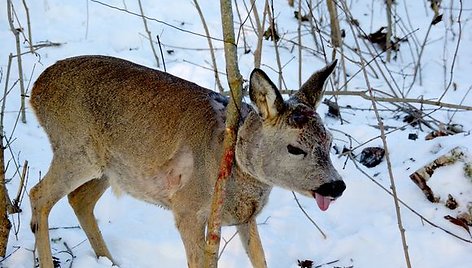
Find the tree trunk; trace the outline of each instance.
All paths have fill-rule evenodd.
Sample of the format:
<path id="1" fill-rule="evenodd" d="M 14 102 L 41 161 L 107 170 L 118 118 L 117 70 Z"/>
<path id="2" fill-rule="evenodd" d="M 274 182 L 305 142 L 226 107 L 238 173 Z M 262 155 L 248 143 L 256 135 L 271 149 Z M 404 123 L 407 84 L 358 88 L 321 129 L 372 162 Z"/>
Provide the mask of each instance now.
<path id="1" fill-rule="evenodd" d="M 11 224 L 8 218 L 7 207 L 8 203 L 7 202 L 7 194 L 5 182 L 5 175 L 4 158 L 3 135 L 4 134 L 0 134 L 1 141 L 0 144 L 1 148 L 0 149 L 0 256 L 5 258 L 10 228 L 11 230 Z M 0 130 L 3 132 L 3 126 L 0 126 Z"/>
<path id="2" fill-rule="evenodd" d="M 231 173 L 233 163 L 239 118 L 238 108 L 241 107 L 242 99 L 242 77 L 239 71 L 237 57 L 237 48 L 234 31 L 232 7 L 232 0 L 220 0 L 221 15 L 223 32 L 225 54 L 226 68 L 228 76 L 228 82 L 230 89 L 230 100 L 227 110 L 226 124 L 224 140 L 224 152 L 220 164 L 220 168 L 214 191 L 207 231 L 205 254 L 205 268 L 212 268 L 217 267 L 218 255 L 221 233 L 221 222 L 225 191 L 226 182 Z"/>
<path id="3" fill-rule="evenodd" d="M 333 0 L 327 0 L 327 4 L 328 10 L 330 17 L 331 37 L 331 41 L 334 48 L 333 50 L 335 53 L 335 48 L 341 46 L 341 33 L 338 19 L 338 15 L 337 11 L 336 4 Z"/>

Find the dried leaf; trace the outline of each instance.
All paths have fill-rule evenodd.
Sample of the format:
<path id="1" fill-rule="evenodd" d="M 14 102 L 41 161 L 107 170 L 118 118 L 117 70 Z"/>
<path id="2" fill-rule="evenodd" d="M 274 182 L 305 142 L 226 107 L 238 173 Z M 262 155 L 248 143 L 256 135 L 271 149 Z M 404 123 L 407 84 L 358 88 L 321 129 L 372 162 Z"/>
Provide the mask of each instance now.
<path id="1" fill-rule="evenodd" d="M 453 217 L 449 215 L 443 217 L 452 223 L 463 228 L 468 232 L 470 236 L 472 236 L 470 232 L 469 228 L 467 224 L 464 220 Z"/>
<path id="2" fill-rule="evenodd" d="M 431 23 L 432 25 L 436 25 L 438 23 L 442 21 L 443 15 L 444 14 L 439 14 L 441 15 L 436 16 Z"/>
<path id="3" fill-rule="evenodd" d="M 361 152 L 360 163 L 369 168 L 374 167 L 381 163 L 385 154 L 385 150 L 383 148 L 377 147 L 367 147 Z"/>
<path id="4" fill-rule="evenodd" d="M 463 168 L 465 176 L 472 180 L 472 163 L 468 162 L 466 163 L 465 163 Z"/>
<path id="5" fill-rule="evenodd" d="M 415 133 L 409 133 L 408 138 L 408 139 L 413 140 L 414 140 L 418 139 L 418 135 Z"/>
<path id="6" fill-rule="evenodd" d="M 294 11 L 294 16 L 297 20 L 301 20 L 301 22 L 304 22 L 309 21 L 310 17 L 308 14 L 304 15 L 301 15 L 298 11 Z"/>
<path id="7" fill-rule="evenodd" d="M 328 99 L 324 99 L 323 104 L 326 104 L 328 107 L 328 115 L 335 118 L 339 118 L 340 116 L 340 109 L 337 103 L 329 100 Z"/>
<path id="8" fill-rule="evenodd" d="M 388 28 L 384 27 L 379 28 L 376 32 L 375 32 L 363 37 L 375 44 L 379 45 L 382 50 L 385 51 L 387 50 L 387 33 L 384 31 Z M 389 40 L 389 47 L 394 51 L 399 51 L 399 44 L 398 42 L 394 42 L 391 40 Z M 400 41 L 400 39 L 396 38 L 396 39 Z"/>
<path id="9" fill-rule="evenodd" d="M 450 209 L 453 210 L 457 208 L 459 206 L 457 201 L 455 199 L 450 193 L 448 196 L 447 202 L 446 200 L 445 206 Z"/>
<path id="10" fill-rule="evenodd" d="M 403 119 L 403 122 L 406 123 L 410 124 L 412 126 L 416 126 L 418 125 L 418 121 L 419 121 L 417 117 L 411 114 L 406 115 Z"/>
<path id="11" fill-rule="evenodd" d="M 315 263 L 311 260 L 304 260 L 302 261 L 298 260 L 298 266 L 302 268 L 311 268 L 313 267 L 313 263 Z"/>
<path id="12" fill-rule="evenodd" d="M 278 42 L 280 39 L 280 37 L 277 31 L 277 29 L 274 29 L 272 32 L 272 28 L 270 25 L 266 31 L 265 31 L 263 35 L 266 40 L 275 40 L 275 42 Z"/>
<path id="13" fill-rule="evenodd" d="M 427 185 L 426 181 L 427 179 L 418 172 L 415 172 L 409 176 L 412 181 L 422 190 L 428 200 L 433 203 L 437 203 L 439 200 L 439 198 L 436 198 L 431 188 Z"/>
<path id="14" fill-rule="evenodd" d="M 460 160 L 464 159 L 466 157 L 464 151 L 459 147 L 455 147 L 447 153 L 438 157 L 433 161 L 425 165 L 411 174 L 410 178 L 423 192 L 429 201 L 434 202 L 438 202 L 439 198 L 434 197 L 433 191 L 431 189 L 426 183 L 431 177 L 434 174 L 435 170 L 441 167 L 453 164 Z"/>
<path id="15" fill-rule="evenodd" d="M 446 136 L 450 135 L 446 132 L 448 131 L 442 130 L 438 130 L 434 131 L 428 134 L 425 138 L 425 140 L 431 140 L 438 137 Z"/>
<path id="16" fill-rule="evenodd" d="M 467 212 L 464 212 L 460 214 L 457 216 L 457 220 L 458 219 L 464 222 L 469 226 L 472 226 L 472 216 L 471 214 Z"/>

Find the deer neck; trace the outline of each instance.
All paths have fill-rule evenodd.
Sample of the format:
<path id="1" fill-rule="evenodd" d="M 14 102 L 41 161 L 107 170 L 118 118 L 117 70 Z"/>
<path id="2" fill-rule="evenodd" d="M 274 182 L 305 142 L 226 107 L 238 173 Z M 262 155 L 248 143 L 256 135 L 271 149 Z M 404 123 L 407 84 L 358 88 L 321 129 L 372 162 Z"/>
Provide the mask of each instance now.
<path id="1" fill-rule="evenodd" d="M 272 188 L 272 186 L 262 182 L 247 172 L 243 170 L 237 162 L 235 162 L 232 169 L 231 178 L 228 180 L 226 188 L 223 221 L 223 225 L 232 225 L 245 223 L 259 214 L 268 201 L 268 198 Z"/>

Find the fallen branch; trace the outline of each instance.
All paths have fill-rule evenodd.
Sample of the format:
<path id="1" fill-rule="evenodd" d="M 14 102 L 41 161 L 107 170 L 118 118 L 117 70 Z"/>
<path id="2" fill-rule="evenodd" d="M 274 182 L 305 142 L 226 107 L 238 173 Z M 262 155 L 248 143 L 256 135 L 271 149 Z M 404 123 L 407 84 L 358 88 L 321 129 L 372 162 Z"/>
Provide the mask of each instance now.
<path id="1" fill-rule="evenodd" d="M 370 96 L 366 93 L 369 91 L 365 90 L 366 91 L 325 91 L 324 95 L 348 96 L 358 96 L 368 100 L 379 102 L 402 103 L 414 103 L 424 105 L 429 105 L 448 108 L 472 111 L 472 106 L 461 105 L 449 103 L 439 101 L 420 99 L 407 98 L 385 97 Z"/>
<path id="2" fill-rule="evenodd" d="M 378 102 L 397 103 L 411 103 L 423 105 L 428 105 L 447 108 L 456 109 L 461 110 L 472 111 L 472 106 L 463 105 L 431 100 L 419 99 L 410 98 L 390 97 L 383 97 L 371 96 L 367 94 L 368 90 L 363 91 L 325 91 L 323 95 L 330 96 L 357 96 L 367 100 Z M 285 94 L 289 95 L 294 94 L 297 90 L 280 90 L 281 94 Z M 228 95 L 228 91 L 223 94 Z"/>
<path id="3" fill-rule="evenodd" d="M 427 223 L 433 227 L 438 229 L 464 242 L 471 243 L 472 243 L 472 240 L 464 238 L 449 231 L 439 226 L 423 216 L 399 198 L 398 200 L 400 204 L 402 204 L 404 207 L 417 216 L 423 221 Z M 392 196 L 393 195 L 390 191 L 371 176 L 362 169 L 359 166 L 355 157 L 352 153 L 348 153 L 348 159 L 350 159 L 358 170 L 374 183 L 376 185 L 388 194 Z"/>
<path id="4" fill-rule="evenodd" d="M 460 147 L 456 147 L 445 154 L 437 158 L 433 161 L 427 164 L 414 172 L 409 176 L 412 181 L 422 190 L 426 197 L 429 201 L 435 203 L 439 201 L 439 197 L 435 197 L 433 192 L 431 188 L 426 183 L 431 177 L 434 174 L 435 170 L 441 167 L 454 164 L 459 160 L 463 160 L 465 158 L 465 154 Z"/>

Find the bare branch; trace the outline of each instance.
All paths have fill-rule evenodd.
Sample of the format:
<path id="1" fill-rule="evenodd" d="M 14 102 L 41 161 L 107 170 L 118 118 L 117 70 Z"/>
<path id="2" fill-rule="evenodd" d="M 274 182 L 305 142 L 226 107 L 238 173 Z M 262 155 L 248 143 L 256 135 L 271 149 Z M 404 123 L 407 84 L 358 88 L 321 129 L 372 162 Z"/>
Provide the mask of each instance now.
<path id="1" fill-rule="evenodd" d="M 181 28 L 178 27 L 168 23 L 148 16 L 144 16 L 134 12 L 129 11 L 125 9 L 119 8 L 96 0 L 90 0 L 93 2 L 104 6 L 113 9 L 130 14 L 135 16 L 142 17 L 148 20 L 154 21 L 172 28 L 183 32 L 191 34 L 197 36 L 207 38 L 207 36 L 203 34 L 198 33 Z M 225 40 L 217 38 L 213 37 L 209 37 L 213 40 L 219 41 L 223 42 Z"/>
<path id="2" fill-rule="evenodd" d="M 223 155 L 221 161 L 217 179 L 215 184 L 207 230 L 204 261 L 204 267 L 209 268 L 216 268 L 218 259 L 218 251 L 220 243 L 221 233 L 221 229 L 225 189 L 227 180 L 231 174 L 233 165 L 239 120 L 239 108 L 242 102 L 242 86 L 243 80 L 238 67 L 237 48 L 235 37 L 233 21 L 232 4 L 232 0 L 220 0 L 222 27 L 223 31 L 225 52 L 226 69 L 228 73 L 228 79 L 231 95 L 226 114 L 225 131 L 223 145 Z"/>
<path id="3" fill-rule="evenodd" d="M 224 89 L 219 78 L 218 69 L 216 61 L 216 59 L 212 42 L 210 36 L 211 36 L 206 22 L 202 11 L 199 5 L 197 0 L 193 0 L 193 2 L 202 22 L 207 38 L 208 44 L 210 50 L 210 54 L 212 62 L 212 65 L 214 73 L 215 81 L 220 92 L 220 93 L 224 93 Z"/>
<path id="4" fill-rule="evenodd" d="M 367 73 L 363 67 L 364 77 L 371 101 L 381 134 L 381 138 L 385 152 L 385 157 L 387 164 L 387 168 L 390 180 L 390 189 L 391 187 L 394 202 L 397 219 L 398 226 L 400 233 L 406 265 L 409 268 L 411 268 L 411 264 L 405 232 L 405 230 L 403 226 L 401 213 L 399 203 L 394 177 L 388 146 L 387 139 L 385 134 L 385 130 L 384 126 L 383 121 L 377 109 L 377 105 L 375 101 L 372 89 Z M 345 1 L 341 1 L 344 7 L 345 12 L 351 12 L 347 9 L 347 5 Z M 354 39 L 357 47 L 360 49 L 359 43 L 356 37 L 354 35 Z M 361 65 L 364 66 L 365 64 L 364 59 L 360 58 Z M 353 26 L 349 23 L 352 33 L 354 34 Z"/>
<path id="5" fill-rule="evenodd" d="M 142 5 L 141 0 L 138 0 L 139 7 L 140 9 L 141 17 L 143 21 L 145 30 L 149 38 L 150 44 L 154 57 L 155 58 L 157 67 L 159 68 L 160 66 L 159 58 L 158 57 L 152 41 L 152 36 L 150 31 L 148 27 L 146 18 L 144 15 L 144 11 Z"/>
<path id="6" fill-rule="evenodd" d="M 326 235 L 316 223 L 308 214 L 305 210 L 301 205 L 295 193 L 292 190 L 292 193 L 296 202 L 298 206 L 311 223 L 316 227 L 319 232 L 320 232 L 324 239 L 328 238 L 327 237 Z"/>

